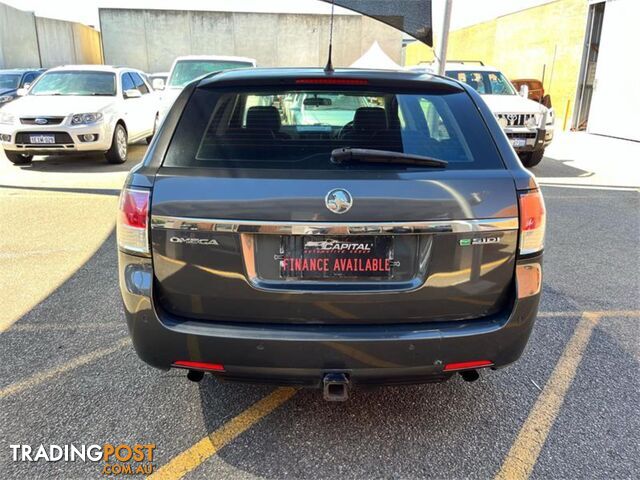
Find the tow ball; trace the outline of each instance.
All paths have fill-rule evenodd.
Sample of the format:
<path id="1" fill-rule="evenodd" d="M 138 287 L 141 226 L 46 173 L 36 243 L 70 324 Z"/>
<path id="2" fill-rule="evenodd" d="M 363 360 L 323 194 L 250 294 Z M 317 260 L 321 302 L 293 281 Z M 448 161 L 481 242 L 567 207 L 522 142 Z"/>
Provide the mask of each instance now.
<path id="1" fill-rule="evenodd" d="M 326 401 L 340 402 L 348 399 L 349 380 L 346 374 L 342 373 L 328 373 L 323 378 L 323 396 Z"/>

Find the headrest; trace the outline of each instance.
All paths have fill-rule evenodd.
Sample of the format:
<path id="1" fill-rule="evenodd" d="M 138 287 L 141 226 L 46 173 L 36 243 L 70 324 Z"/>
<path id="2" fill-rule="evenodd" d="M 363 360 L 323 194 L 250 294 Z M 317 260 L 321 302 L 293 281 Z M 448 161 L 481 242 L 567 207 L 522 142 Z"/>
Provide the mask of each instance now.
<path id="1" fill-rule="evenodd" d="M 357 130 L 383 130 L 387 128 L 387 122 L 385 110 L 379 107 L 361 107 L 356 110 L 354 117 L 354 128 Z"/>
<path id="2" fill-rule="evenodd" d="M 281 124 L 280 116 L 276 107 L 270 106 L 256 106 L 248 108 L 246 122 L 246 127 L 249 129 L 265 129 L 273 131 L 279 131 Z"/>

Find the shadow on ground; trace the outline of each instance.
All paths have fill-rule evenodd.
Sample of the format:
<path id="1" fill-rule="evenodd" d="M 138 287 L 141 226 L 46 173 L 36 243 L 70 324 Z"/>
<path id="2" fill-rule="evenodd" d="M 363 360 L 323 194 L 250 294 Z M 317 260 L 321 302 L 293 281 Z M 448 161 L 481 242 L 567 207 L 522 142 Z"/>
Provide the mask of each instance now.
<path id="1" fill-rule="evenodd" d="M 539 165 L 530 169 L 532 173 L 539 177 L 553 177 L 566 178 L 591 177 L 596 173 L 569 166 L 567 163 L 573 161 L 570 159 L 556 159 L 545 156 Z"/>
<path id="2" fill-rule="evenodd" d="M 126 172 L 130 170 L 135 164 L 141 161 L 147 149 L 147 145 L 143 143 L 138 143 L 129 146 L 128 160 L 123 164 L 109 164 L 102 153 L 64 155 L 36 156 L 30 164 L 17 167 L 23 170 L 28 171 L 59 173 Z"/>

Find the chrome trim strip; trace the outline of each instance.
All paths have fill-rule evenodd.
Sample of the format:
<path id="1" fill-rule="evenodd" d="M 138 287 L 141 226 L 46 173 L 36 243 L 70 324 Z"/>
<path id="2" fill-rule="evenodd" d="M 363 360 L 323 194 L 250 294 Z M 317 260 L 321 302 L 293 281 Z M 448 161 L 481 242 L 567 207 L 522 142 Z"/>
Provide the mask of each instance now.
<path id="1" fill-rule="evenodd" d="M 151 220 L 151 229 L 228 233 L 291 235 L 391 235 L 488 232 L 514 230 L 518 230 L 518 217 L 489 219 L 410 222 L 388 222 L 376 223 L 354 222 L 350 223 L 298 222 L 287 222 L 239 220 L 208 219 L 152 215 Z"/>

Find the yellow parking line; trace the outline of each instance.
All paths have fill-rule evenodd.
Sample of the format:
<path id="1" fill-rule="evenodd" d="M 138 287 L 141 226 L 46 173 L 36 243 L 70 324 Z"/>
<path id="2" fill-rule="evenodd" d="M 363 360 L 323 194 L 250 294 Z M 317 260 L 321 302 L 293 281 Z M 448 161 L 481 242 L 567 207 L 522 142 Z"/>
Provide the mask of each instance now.
<path id="1" fill-rule="evenodd" d="M 567 394 L 594 328 L 602 315 L 596 312 L 584 312 L 574 332 L 550 377 L 528 416 L 495 478 L 501 480 L 510 480 L 527 479 L 530 475 Z"/>
<path id="2" fill-rule="evenodd" d="M 147 478 L 155 480 L 162 479 L 179 479 L 197 467 L 221 449 L 289 399 L 296 393 L 297 389 L 285 387 L 277 389 L 248 408 L 215 431 L 211 433 L 183 452 L 179 454 Z"/>
<path id="3" fill-rule="evenodd" d="M 31 376 L 24 380 L 8 385 L 0 390 L 0 400 L 6 397 L 36 386 L 50 379 L 74 369 L 82 366 L 112 353 L 130 343 L 129 336 L 119 340 L 109 347 L 94 351 L 88 354 L 79 356 L 68 362 L 48 370 L 42 371 Z"/>

